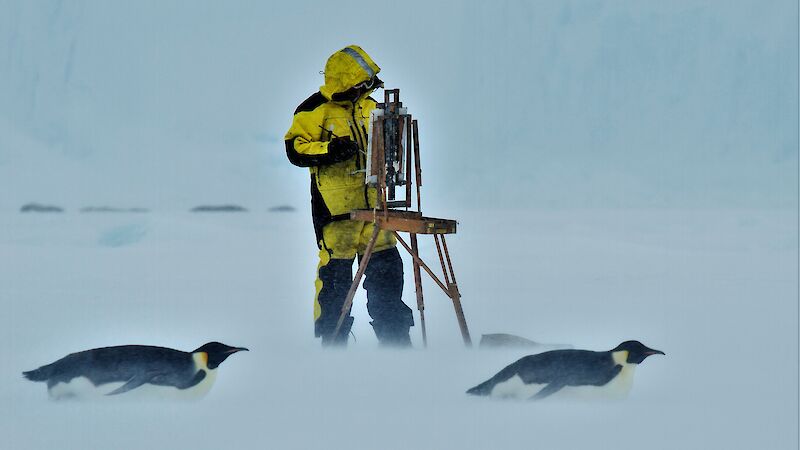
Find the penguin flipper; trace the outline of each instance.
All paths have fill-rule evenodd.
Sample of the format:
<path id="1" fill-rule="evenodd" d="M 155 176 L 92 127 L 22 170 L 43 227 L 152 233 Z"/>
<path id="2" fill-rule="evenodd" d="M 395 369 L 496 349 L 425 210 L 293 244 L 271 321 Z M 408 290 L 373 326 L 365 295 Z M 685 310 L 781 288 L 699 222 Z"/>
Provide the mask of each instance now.
<path id="1" fill-rule="evenodd" d="M 184 386 L 178 388 L 180 389 L 184 389 L 192 387 L 200 383 L 206 376 L 206 371 L 204 370 L 199 370 L 195 375 L 193 379 L 188 383 Z"/>
<path id="2" fill-rule="evenodd" d="M 138 375 L 133 377 L 124 384 L 106 395 L 116 395 L 124 393 L 137 388 L 150 381 L 152 378 L 151 376 L 143 375 Z"/>
<path id="3" fill-rule="evenodd" d="M 558 383 L 551 383 L 542 388 L 538 393 L 531 397 L 531 400 L 539 400 L 547 397 L 557 392 L 562 389 L 566 385 Z"/>

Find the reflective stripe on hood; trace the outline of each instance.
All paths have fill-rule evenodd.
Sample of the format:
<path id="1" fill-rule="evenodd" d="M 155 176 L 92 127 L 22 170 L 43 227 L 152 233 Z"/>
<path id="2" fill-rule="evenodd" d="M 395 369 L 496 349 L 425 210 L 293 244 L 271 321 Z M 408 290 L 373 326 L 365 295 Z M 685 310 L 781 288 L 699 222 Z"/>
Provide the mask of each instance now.
<path id="1" fill-rule="evenodd" d="M 346 53 L 352 57 L 361 67 L 367 73 L 369 78 L 372 78 L 377 73 L 369 65 L 359 53 L 352 48 L 348 47 L 342 50 L 342 52 Z"/>
<path id="2" fill-rule="evenodd" d="M 331 99 L 335 94 L 344 92 L 358 84 L 370 79 L 380 72 L 380 68 L 363 49 L 355 45 L 350 45 L 330 56 L 325 67 L 325 84 L 320 87 L 320 91 L 326 98 Z"/>

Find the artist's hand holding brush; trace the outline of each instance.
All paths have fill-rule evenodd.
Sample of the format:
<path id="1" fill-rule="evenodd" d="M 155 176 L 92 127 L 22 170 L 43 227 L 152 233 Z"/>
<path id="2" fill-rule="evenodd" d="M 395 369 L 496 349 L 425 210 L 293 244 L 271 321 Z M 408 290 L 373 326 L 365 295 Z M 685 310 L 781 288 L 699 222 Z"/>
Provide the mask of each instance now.
<path id="1" fill-rule="evenodd" d="M 356 155 L 359 150 L 359 146 L 355 141 L 351 140 L 349 136 L 344 136 L 342 137 L 336 137 L 330 140 L 328 146 L 328 152 L 331 158 L 335 162 L 341 162 L 349 159 Z"/>

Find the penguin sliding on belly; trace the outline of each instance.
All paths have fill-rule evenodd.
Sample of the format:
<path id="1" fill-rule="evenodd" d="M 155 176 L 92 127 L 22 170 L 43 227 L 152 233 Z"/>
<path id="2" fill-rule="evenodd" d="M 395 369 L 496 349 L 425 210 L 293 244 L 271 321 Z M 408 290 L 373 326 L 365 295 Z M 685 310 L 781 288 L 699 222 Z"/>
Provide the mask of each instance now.
<path id="1" fill-rule="evenodd" d="M 105 397 L 125 394 L 124 397 L 144 397 L 189 399 L 202 397 L 208 392 L 216 378 L 216 370 L 223 361 L 236 352 L 249 350 L 242 347 L 233 347 L 217 342 L 210 342 L 191 352 L 186 352 L 162 347 L 133 345 L 98 348 L 71 354 L 52 363 L 31 371 L 23 372 L 23 376 L 29 380 L 47 382 L 48 392 L 52 399 Z"/>
<path id="2" fill-rule="evenodd" d="M 618 399 L 626 397 L 632 386 L 634 368 L 649 356 L 657 354 L 666 355 L 662 351 L 651 349 L 637 341 L 625 341 L 610 351 L 600 352 L 581 350 L 556 350 L 524 357 L 506 367 L 488 380 L 468 390 L 467 394 L 499 397 L 503 398 L 542 399 L 557 393 L 559 397 Z"/>

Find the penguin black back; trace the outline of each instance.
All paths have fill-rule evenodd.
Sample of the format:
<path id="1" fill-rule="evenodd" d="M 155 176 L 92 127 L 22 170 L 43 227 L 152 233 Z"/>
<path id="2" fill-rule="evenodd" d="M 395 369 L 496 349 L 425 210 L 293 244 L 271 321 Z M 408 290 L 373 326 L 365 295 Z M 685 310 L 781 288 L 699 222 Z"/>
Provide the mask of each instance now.
<path id="1" fill-rule="evenodd" d="M 190 353 L 162 347 L 134 345 L 126 345 L 93 349 L 71 354 L 52 363 L 22 374 L 31 381 L 47 381 L 48 388 L 60 383 L 68 383 L 76 377 L 86 377 L 96 386 L 113 382 L 127 381 L 137 373 L 151 373 L 174 374 L 181 378 L 195 369 Z M 158 382 L 170 383 L 163 375 L 154 381 Z"/>
<path id="2" fill-rule="evenodd" d="M 488 395 L 496 384 L 506 381 L 516 375 L 526 384 L 548 384 L 553 380 L 562 380 L 565 385 L 592 385 L 597 386 L 605 384 L 618 373 L 620 369 L 609 356 L 609 352 L 598 352 L 583 350 L 564 349 L 566 350 L 555 350 L 533 355 L 526 356 L 509 365 L 485 382 L 468 390 L 467 393 L 478 395 Z"/>

